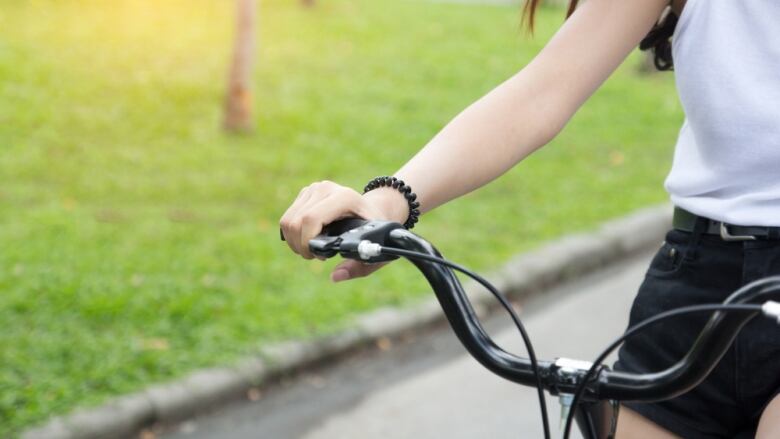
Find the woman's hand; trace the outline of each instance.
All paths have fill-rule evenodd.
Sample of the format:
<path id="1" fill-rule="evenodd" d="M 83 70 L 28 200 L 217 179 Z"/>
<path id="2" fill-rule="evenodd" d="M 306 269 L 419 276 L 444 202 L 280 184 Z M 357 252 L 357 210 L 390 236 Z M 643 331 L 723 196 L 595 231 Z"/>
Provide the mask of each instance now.
<path id="1" fill-rule="evenodd" d="M 280 219 L 280 226 L 285 239 L 292 251 L 307 259 L 314 258 L 308 247 L 308 242 L 322 231 L 323 227 L 338 219 L 349 217 L 358 217 L 369 220 L 380 219 L 404 222 L 408 214 L 408 206 L 404 197 L 396 189 L 380 188 L 362 195 L 350 188 L 328 181 L 322 181 L 303 188 L 295 200 Z M 365 276 L 375 271 L 385 264 L 366 265 L 354 260 L 347 260 L 336 266 L 330 278 L 335 282 Z"/>

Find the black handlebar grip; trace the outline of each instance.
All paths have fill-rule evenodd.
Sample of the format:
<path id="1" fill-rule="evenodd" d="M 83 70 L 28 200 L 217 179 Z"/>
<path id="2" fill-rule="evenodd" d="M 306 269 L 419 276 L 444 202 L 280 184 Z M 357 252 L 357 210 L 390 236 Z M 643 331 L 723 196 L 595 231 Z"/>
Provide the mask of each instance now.
<path id="1" fill-rule="evenodd" d="M 387 237 L 391 231 L 397 228 L 404 228 L 400 223 L 385 221 L 369 221 L 358 218 L 343 218 L 325 226 L 320 234 L 309 241 L 309 248 L 313 255 L 325 258 L 329 258 L 339 254 L 346 258 L 357 259 L 369 263 L 381 262 L 396 259 L 398 256 L 386 255 L 373 256 L 366 259 L 361 259 L 358 248 L 362 241 L 367 241 L 385 246 Z M 285 241 L 284 236 L 280 228 L 280 238 Z"/>

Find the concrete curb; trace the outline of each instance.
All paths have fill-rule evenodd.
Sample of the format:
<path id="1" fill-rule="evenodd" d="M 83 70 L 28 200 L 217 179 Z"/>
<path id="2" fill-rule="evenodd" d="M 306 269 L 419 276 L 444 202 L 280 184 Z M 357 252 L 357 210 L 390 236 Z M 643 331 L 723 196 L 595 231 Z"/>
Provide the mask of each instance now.
<path id="1" fill-rule="evenodd" d="M 43 425 L 23 432 L 21 437 L 27 439 L 87 439 L 131 437 L 156 423 L 170 423 L 182 420 L 225 402 L 243 397 L 249 389 L 283 373 L 302 369 L 338 356 L 373 342 L 382 337 L 391 337 L 435 324 L 445 319 L 434 297 L 411 308 L 383 308 L 358 317 L 352 328 L 335 335 L 314 340 L 279 343 L 263 349 L 259 356 L 247 359 L 233 366 L 200 370 L 178 381 L 152 386 L 141 392 L 117 398 L 99 407 L 79 410 L 68 415 L 55 418 Z M 566 236 L 534 251 L 517 256 L 487 278 L 500 290 L 515 299 L 525 297 L 553 285 L 605 266 L 612 262 L 660 243 L 671 222 L 671 206 L 663 205 L 637 211 L 625 217 L 605 223 L 592 233 Z M 478 313 L 482 313 L 497 305 L 492 297 L 475 283 L 467 283 L 465 289 Z"/>

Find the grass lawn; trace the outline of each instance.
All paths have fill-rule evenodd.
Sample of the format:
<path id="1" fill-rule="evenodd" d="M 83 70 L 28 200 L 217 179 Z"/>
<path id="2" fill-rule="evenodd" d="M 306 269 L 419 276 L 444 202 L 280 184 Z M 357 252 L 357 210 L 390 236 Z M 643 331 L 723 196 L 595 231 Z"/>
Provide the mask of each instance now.
<path id="1" fill-rule="evenodd" d="M 348 325 L 351 317 L 374 307 L 407 303 L 426 294 L 426 285 L 409 264 L 397 263 L 372 278 L 333 286 L 326 279 L 332 264 L 296 259 L 278 239 L 277 220 L 301 186 L 326 177 L 358 188 L 375 175 L 392 173 L 458 111 L 528 62 L 562 20 L 561 10 L 542 9 L 536 39 L 526 39 L 520 31 L 517 7 L 388 0 L 322 0 L 316 9 L 301 9 L 295 1 L 261 0 L 261 45 L 255 78 L 258 131 L 248 136 L 225 136 L 219 129 L 223 86 L 232 35 L 232 3 L 214 0 L 0 1 L 0 377 L 0 436 L 4 437 L 51 416 L 182 375 L 193 369 L 230 362 L 272 341 L 325 333 Z M 662 185 L 682 116 L 671 75 L 638 76 L 636 54 L 591 100 L 555 142 L 489 186 L 427 215 L 416 230 L 456 261 L 482 269 L 564 233 L 587 229 L 604 220 L 665 199 Z"/>

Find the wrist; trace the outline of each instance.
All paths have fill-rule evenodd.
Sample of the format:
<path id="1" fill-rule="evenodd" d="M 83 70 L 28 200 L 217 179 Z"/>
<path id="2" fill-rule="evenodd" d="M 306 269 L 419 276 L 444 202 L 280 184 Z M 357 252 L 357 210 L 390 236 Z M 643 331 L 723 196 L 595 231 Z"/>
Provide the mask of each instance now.
<path id="1" fill-rule="evenodd" d="M 403 224 L 409 216 L 409 204 L 403 195 L 397 190 L 390 187 L 382 187 L 363 193 L 363 198 L 372 205 L 385 216 L 385 220 L 395 221 Z"/>

